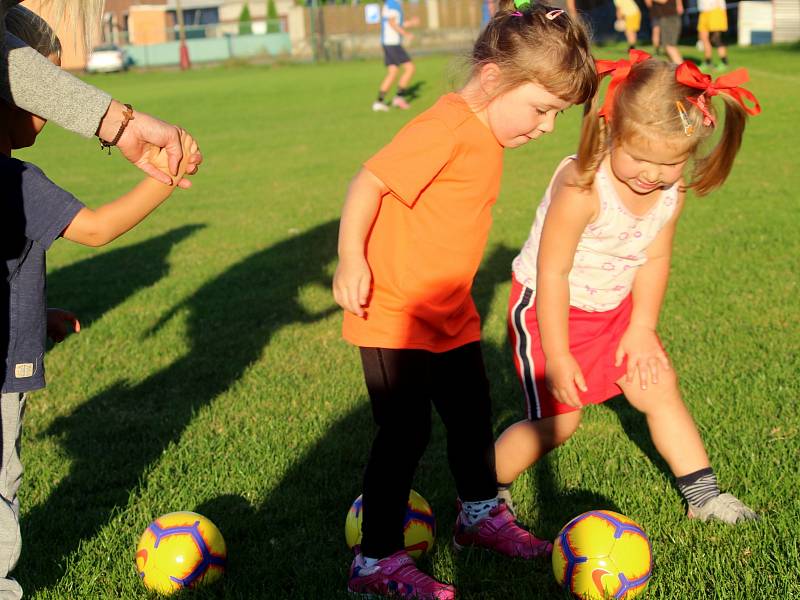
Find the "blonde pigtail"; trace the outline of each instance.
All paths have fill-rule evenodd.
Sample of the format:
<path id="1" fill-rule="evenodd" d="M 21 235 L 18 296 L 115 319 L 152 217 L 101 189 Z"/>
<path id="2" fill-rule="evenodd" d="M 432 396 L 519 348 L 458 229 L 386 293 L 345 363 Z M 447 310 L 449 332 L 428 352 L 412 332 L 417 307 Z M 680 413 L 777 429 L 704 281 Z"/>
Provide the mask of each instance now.
<path id="1" fill-rule="evenodd" d="M 725 116 L 723 130 L 720 138 L 714 147 L 706 156 L 696 159 L 692 179 L 691 187 L 696 195 L 701 196 L 706 195 L 723 184 L 729 175 L 742 142 L 747 116 L 744 108 L 733 98 L 724 93 L 719 96 L 724 101 L 725 109 Z"/>
<path id="2" fill-rule="evenodd" d="M 585 104 L 579 145 L 577 157 L 577 168 L 579 173 L 576 183 L 581 189 L 588 189 L 592 186 L 596 172 L 608 148 L 606 120 L 599 116 L 597 107 L 599 94 L 595 93 L 590 102 Z"/>

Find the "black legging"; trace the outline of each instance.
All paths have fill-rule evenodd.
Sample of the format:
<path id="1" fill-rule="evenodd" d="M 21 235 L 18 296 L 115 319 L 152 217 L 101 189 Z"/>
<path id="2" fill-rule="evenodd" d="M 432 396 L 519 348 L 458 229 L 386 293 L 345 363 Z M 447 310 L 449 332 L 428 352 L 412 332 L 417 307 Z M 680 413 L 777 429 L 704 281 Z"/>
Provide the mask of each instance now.
<path id="1" fill-rule="evenodd" d="M 361 356 L 374 419 L 378 427 L 364 476 L 363 491 L 362 554 L 375 558 L 383 558 L 403 548 L 403 526 L 408 496 L 417 465 L 429 441 L 431 430 L 431 402 L 435 406 L 446 427 L 448 460 L 459 496 L 464 501 L 485 500 L 496 496 L 495 460 L 489 388 L 479 341 L 443 353 L 406 349 L 361 348 Z"/>

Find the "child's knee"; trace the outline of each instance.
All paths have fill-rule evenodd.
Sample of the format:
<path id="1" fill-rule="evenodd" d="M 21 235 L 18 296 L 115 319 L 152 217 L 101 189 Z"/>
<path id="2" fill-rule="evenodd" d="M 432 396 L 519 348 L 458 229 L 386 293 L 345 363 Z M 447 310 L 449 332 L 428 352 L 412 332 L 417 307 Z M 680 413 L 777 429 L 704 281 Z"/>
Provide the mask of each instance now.
<path id="1" fill-rule="evenodd" d="M 628 383 L 624 392 L 630 404 L 639 411 L 645 414 L 667 406 L 672 402 L 681 402 L 677 375 L 673 369 L 666 370 L 659 369 L 657 382 L 649 381 L 646 389 L 642 389 L 637 375 L 632 383 Z"/>
<path id="2" fill-rule="evenodd" d="M 542 433 L 543 442 L 549 449 L 553 449 L 563 444 L 570 439 L 577 429 L 580 423 L 582 411 L 577 410 L 570 412 L 557 415 L 539 422 L 539 428 Z"/>

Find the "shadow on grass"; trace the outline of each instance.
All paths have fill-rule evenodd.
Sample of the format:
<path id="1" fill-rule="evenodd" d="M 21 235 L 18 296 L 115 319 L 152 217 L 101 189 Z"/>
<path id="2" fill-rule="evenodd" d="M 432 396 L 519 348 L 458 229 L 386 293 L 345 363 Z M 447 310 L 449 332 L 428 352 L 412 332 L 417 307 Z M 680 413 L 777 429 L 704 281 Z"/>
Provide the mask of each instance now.
<path id="1" fill-rule="evenodd" d="M 406 96 L 407 100 L 412 101 L 417 99 L 421 95 L 421 91 L 425 84 L 425 81 L 417 81 L 410 85 L 406 90 Z"/>
<path id="2" fill-rule="evenodd" d="M 261 354 L 273 335 L 282 328 L 293 323 L 310 323 L 329 316 L 333 308 L 315 314 L 305 309 L 298 298 L 299 289 L 307 283 L 331 284 L 326 268 L 335 255 L 338 221 L 331 221 L 282 241 L 239 262 L 162 317 L 163 324 L 179 312 L 185 312 L 189 352 L 184 356 L 135 386 L 120 380 L 67 416 L 56 420 L 46 435 L 59 436 L 62 449 L 71 462 L 70 471 L 46 501 L 23 516 L 24 555 L 17 571 L 24 589 L 31 595 L 58 582 L 70 554 L 107 524 L 115 510 L 125 506 L 147 467 L 157 461 L 168 444 L 177 441 L 197 410 L 228 389 Z M 108 272 L 127 273 L 113 258 L 123 259 L 124 254 L 109 253 L 98 258 Z M 284 524 L 288 531 L 297 527 L 297 521 Z M 261 546 L 262 557 L 268 549 Z M 70 282 L 57 276 L 56 281 Z"/>
<path id="3" fill-rule="evenodd" d="M 202 598 L 350 598 L 346 591 L 347 572 L 352 555 L 344 542 L 344 522 L 348 508 L 359 492 L 374 429 L 369 403 L 365 396 L 363 403 L 331 426 L 323 437 L 296 461 L 260 505 L 254 505 L 238 495 L 222 495 L 195 508 L 218 524 L 228 543 L 229 563 L 224 585 L 202 592 Z M 560 595 L 551 576 L 549 559 L 530 563 L 505 559 L 476 550 L 455 559 L 455 581 L 461 598 L 552 598 Z M 433 561 L 448 551 L 455 514 L 455 487 L 447 465 L 445 429 L 435 416 L 431 441 L 415 475 L 414 486 L 431 503 L 437 518 L 438 532 Z M 547 460 L 537 465 L 537 486 L 546 519 L 536 525 L 551 538 L 570 517 L 594 507 L 615 508 L 605 499 L 589 493 L 559 491 Z M 474 294 L 480 313 L 487 314 L 501 284 L 508 282 L 512 249 L 499 247 L 488 256 L 475 282 Z M 519 389 L 506 350 L 485 342 L 484 351 L 494 391 L 518 404 Z M 431 562 L 425 558 L 421 566 L 430 572 Z"/>
<path id="4" fill-rule="evenodd" d="M 98 254 L 59 269 L 48 275 L 48 305 L 66 309 L 76 313 L 84 329 L 101 318 L 106 312 L 121 304 L 128 298 L 140 290 L 153 285 L 168 274 L 169 268 L 167 258 L 171 249 L 206 225 L 193 224 L 177 228 L 143 242 Z"/>
<path id="5" fill-rule="evenodd" d="M 623 429 L 628 437 L 666 477 L 676 491 L 679 492 L 675 479 L 667 463 L 659 453 L 653 443 L 645 416 L 633 407 L 629 403 L 622 393 L 604 402 L 603 406 L 615 413 Z"/>

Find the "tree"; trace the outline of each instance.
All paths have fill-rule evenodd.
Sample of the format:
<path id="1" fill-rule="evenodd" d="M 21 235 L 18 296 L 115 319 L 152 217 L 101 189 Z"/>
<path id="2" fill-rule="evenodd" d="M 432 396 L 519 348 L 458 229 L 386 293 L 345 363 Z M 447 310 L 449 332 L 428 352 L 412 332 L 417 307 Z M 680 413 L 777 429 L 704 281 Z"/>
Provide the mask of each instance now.
<path id="1" fill-rule="evenodd" d="M 252 28 L 251 17 L 248 3 L 244 3 L 242 10 L 239 17 L 239 35 L 247 35 L 252 34 Z"/>
<path id="2" fill-rule="evenodd" d="M 281 29 L 279 18 L 276 6 L 274 0 L 267 0 L 267 33 L 279 33 Z"/>
<path id="3" fill-rule="evenodd" d="M 267 0 L 267 33 L 281 33 L 281 24 L 278 15 L 278 9 L 275 5 L 275 0 Z"/>

